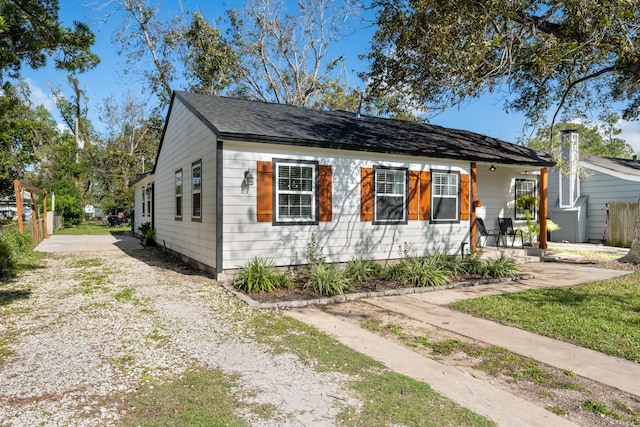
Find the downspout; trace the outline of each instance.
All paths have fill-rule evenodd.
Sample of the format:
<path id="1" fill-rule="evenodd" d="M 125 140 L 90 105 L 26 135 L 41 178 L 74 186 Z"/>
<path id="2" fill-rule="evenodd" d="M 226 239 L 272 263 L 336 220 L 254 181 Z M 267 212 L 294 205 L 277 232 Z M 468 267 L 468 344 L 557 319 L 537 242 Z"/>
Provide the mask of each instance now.
<path id="1" fill-rule="evenodd" d="M 543 249 L 547 249 L 547 230 L 548 202 L 547 204 L 548 196 L 548 168 L 545 167 L 540 169 L 540 188 L 539 209 L 540 227 L 539 244 L 539 248 Z"/>
<path id="2" fill-rule="evenodd" d="M 216 278 L 223 273 L 223 219 L 224 221 L 223 209 L 223 141 L 217 139 L 216 154 L 216 197 L 216 211 L 215 234 L 216 255 L 215 264 L 215 270 Z"/>

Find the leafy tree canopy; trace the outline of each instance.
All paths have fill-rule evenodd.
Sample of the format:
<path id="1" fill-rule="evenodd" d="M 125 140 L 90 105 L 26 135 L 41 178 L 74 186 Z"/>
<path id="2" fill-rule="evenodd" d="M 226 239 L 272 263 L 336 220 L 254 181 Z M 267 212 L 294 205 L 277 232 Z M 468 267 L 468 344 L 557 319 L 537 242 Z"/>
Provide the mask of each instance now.
<path id="1" fill-rule="evenodd" d="M 81 72 L 94 67 L 99 63 L 99 58 L 89 50 L 95 40 L 95 36 L 86 24 L 74 21 L 73 28 L 62 27 L 58 18 L 59 5 L 57 0 L 1 0 L 0 5 L 0 79 L 7 77 L 18 78 L 22 66 L 26 64 L 30 67 L 35 69 L 45 65 L 49 56 L 53 56 L 56 68 L 71 72 Z"/>
<path id="2" fill-rule="evenodd" d="M 540 121 L 551 108 L 571 114 L 615 101 L 625 101 L 623 116 L 626 120 L 640 116 L 640 11 L 636 0 L 571 0 L 493 0 L 471 1 L 433 0 L 374 0 L 379 27 L 372 41 L 370 78 L 375 91 L 383 92 L 391 89 L 406 92 L 414 99 L 426 104 L 444 107 L 458 104 L 469 98 L 503 88 L 513 95 L 505 108 L 524 112 L 532 124 Z"/>
<path id="3" fill-rule="evenodd" d="M 528 141 L 528 146 L 536 150 L 553 152 L 554 148 L 558 149 L 562 143 L 561 138 L 561 132 L 571 130 L 577 132 L 579 136 L 579 151 L 583 154 L 590 154 L 608 157 L 623 158 L 630 158 L 633 153 L 633 148 L 623 139 L 618 137 L 622 131 L 615 126 L 619 119 L 618 113 L 605 112 L 599 116 L 601 123 L 586 123 L 582 124 L 570 123 L 560 123 L 552 127 L 546 126 L 538 129 L 536 137 Z M 550 140 L 550 132 L 554 133 Z"/>

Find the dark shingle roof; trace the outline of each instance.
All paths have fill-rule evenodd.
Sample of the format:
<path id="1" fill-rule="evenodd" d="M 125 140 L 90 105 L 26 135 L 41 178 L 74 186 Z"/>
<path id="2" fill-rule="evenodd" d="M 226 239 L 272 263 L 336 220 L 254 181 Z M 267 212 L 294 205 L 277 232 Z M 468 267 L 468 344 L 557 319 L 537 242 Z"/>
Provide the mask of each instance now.
<path id="1" fill-rule="evenodd" d="M 580 161 L 586 162 L 596 166 L 616 172 L 632 176 L 640 176 L 640 161 L 631 159 L 626 159 L 598 156 L 596 155 L 580 154 Z"/>
<path id="2" fill-rule="evenodd" d="M 205 122 L 222 140 L 227 139 L 372 152 L 472 161 L 481 161 L 506 164 L 518 164 L 530 166 L 550 166 L 554 164 L 549 157 L 528 148 L 472 132 L 419 123 L 365 116 L 357 117 L 355 113 L 340 111 L 321 111 L 279 104 L 194 94 L 185 92 L 175 92 L 174 97 L 179 99 Z"/>

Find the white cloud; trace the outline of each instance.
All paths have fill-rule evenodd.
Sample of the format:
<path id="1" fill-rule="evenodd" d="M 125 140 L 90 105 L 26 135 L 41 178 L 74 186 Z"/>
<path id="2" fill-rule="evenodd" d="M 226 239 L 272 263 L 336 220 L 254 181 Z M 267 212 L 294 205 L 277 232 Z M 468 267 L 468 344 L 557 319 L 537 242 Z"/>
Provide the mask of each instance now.
<path id="1" fill-rule="evenodd" d="M 640 153 L 640 121 L 621 121 L 616 124 L 622 131 L 620 137 L 624 139 L 629 145 L 631 145 L 636 153 Z"/>
<path id="2" fill-rule="evenodd" d="M 34 106 L 43 105 L 47 110 L 53 114 L 56 110 L 55 102 L 51 94 L 44 91 L 30 78 L 25 78 L 24 81 L 28 84 L 31 93 L 30 97 L 32 102 Z"/>

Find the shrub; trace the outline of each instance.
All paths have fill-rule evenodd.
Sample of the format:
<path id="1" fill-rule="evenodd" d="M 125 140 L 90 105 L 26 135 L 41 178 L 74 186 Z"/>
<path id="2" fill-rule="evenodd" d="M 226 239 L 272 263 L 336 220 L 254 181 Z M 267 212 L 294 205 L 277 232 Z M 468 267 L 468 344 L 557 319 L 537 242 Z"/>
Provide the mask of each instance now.
<path id="1" fill-rule="evenodd" d="M 483 277 L 488 277 L 501 278 L 509 276 L 514 276 L 518 273 L 518 269 L 514 260 L 501 255 L 499 258 L 490 258 L 486 260 L 483 265 Z"/>
<path id="2" fill-rule="evenodd" d="M 373 277 L 378 277 L 383 275 L 384 267 L 372 260 L 367 260 L 357 259 L 348 262 L 346 266 L 345 274 L 350 282 L 363 282 Z"/>
<path id="3" fill-rule="evenodd" d="M 260 258 L 255 258 L 250 261 L 239 271 L 234 279 L 233 284 L 236 288 L 245 292 L 273 292 L 276 288 L 289 287 L 294 283 L 292 277 L 285 273 L 280 273 L 276 268 L 274 263 Z"/>
<path id="4" fill-rule="evenodd" d="M 440 286 L 448 283 L 451 275 L 451 270 L 442 265 L 442 259 L 438 257 L 419 257 L 415 258 L 403 258 L 400 263 L 390 269 L 391 278 L 402 281 L 413 286 L 419 287 L 432 286 Z"/>
<path id="5" fill-rule="evenodd" d="M 315 262 L 305 266 L 301 272 L 301 277 L 305 283 L 305 287 L 313 289 L 316 292 L 323 295 L 333 295 L 342 294 L 349 289 L 349 280 L 337 264 L 332 264 L 324 262 Z"/>
<path id="6" fill-rule="evenodd" d="M 471 275 L 483 275 L 483 263 L 479 257 L 479 253 L 475 253 L 458 259 L 456 266 L 456 272 L 460 274 Z"/>
<path id="7" fill-rule="evenodd" d="M 12 251 L 10 247 L 7 243 L 0 239 L 0 277 L 7 275 L 11 270 L 14 264 L 12 253 Z"/>

